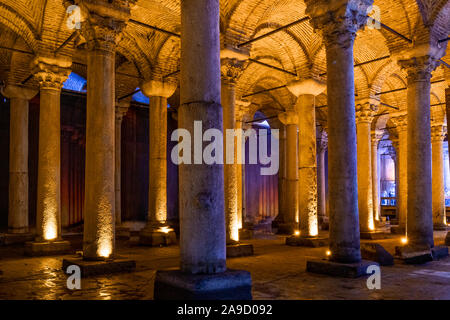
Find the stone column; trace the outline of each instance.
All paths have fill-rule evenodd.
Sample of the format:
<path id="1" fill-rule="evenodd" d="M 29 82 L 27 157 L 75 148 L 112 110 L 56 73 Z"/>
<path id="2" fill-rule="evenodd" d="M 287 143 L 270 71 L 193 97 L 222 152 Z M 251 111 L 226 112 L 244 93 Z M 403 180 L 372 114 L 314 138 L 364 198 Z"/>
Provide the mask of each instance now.
<path id="1" fill-rule="evenodd" d="M 70 245 L 67 241 L 61 241 L 61 198 L 60 187 L 61 153 L 60 104 L 60 96 L 63 83 L 67 78 L 70 72 L 71 61 L 63 58 L 58 59 L 42 57 L 37 57 L 32 61 L 33 74 L 39 82 L 40 88 L 39 136 L 38 170 L 36 234 L 35 242 L 27 243 L 26 251 L 30 254 L 39 254 L 63 252 L 69 249 Z"/>
<path id="2" fill-rule="evenodd" d="M 307 79 L 300 81 L 295 81 L 289 84 L 288 88 L 294 95 L 298 97 L 295 108 L 298 115 L 298 142 L 299 146 L 298 155 L 298 202 L 300 233 L 301 238 L 318 237 L 317 193 L 317 173 L 316 140 L 315 97 L 320 94 L 326 89 L 325 85 L 313 79 Z"/>
<path id="3" fill-rule="evenodd" d="M 285 203 L 286 185 L 286 130 L 284 125 L 279 121 L 279 160 L 278 183 L 278 213 L 277 217 L 273 220 L 272 226 L 278 230 L 280 224 L 285 223 L 286 207 Z"/>
<path id="4" fill-rule="evenodd" d="M 9 165 L 9 191 L 8 232 L 15 234 L 27 233 L 29 225 L 28 218 L 28 179 L 28 128 L 29 100 L 35 96 L 37 92 L 36 90 L 14 85 L 9 85 L 2 90 L 2 95 L 10 99 L 10 142 Z"/>
<path id="5" fill-rule="evenodd" d="M 204 131 L 208 129 L 217 129 L 222 131 L 222 109 L 221 104 L 219 13 L 219 0 L 201 0 L 197 1 L 181 1 L 182 36 L 181 43 L 181 90 L 179 116 L 179 127 L 188 130 L 194 138 L 194 121 L 199 121 L 202 125 Z M 224 203 L 224 181 L 223 164 L 205 165 L 198 155 L 193 154 L 192 160 L 194 164 L 180 164 L 179 172 L 180 178 L 180 236 L 181 270 L 187 274 L 210 273 L 220 273 L 226 270 L 226 252 L 225 247 L 226 241 Z M 202 60 L 202 69 L 196 62 L 200 56 Z"/>
<path id="6" fill-rule="evenodd" d="M 221 57 L 221 77 L 221 95 L 223 114 L 224 155 L 224 190 L 227 244 L 232 244 L 239 241 L 239 228 L 238 205 L 238 165 L 238 153 L 234 130 L 236 127 L 236 104 L 235 89 L 236 83 L 243 70 L 243 61 L 231 58 L 226 56 L 227 50 L 222 50 Z M 231 135 L 226 131 L 231 130 Z"/>
<path id="7" fill-rule="evenodd" d="M 281 233 L 294 234 L 299 229 L 298 204 L 298 146 L 297 131 L 298 117 L 296 112 L 292 111 L 286 112 L 278 115 L 279 120 L 286 126 L 286 150 L 285 154 L 286 158 L 286 193 L 285 197 L 286 205 L 286 209 L 285 220 L 283 224 L 279 224 L 279 232 Z"/>
<path id="8" fill-rule="evenodd" d="M 377 108 L 376 105 L 377 101 L 364 101 L 356 106 L 357 152 L 358 192 L 359 221 L 360 225 L 361 238 L 368 239 L 372 239 L 371 233 L 375 230 L 375 226 L 373 212 L 373 202 L 372 175 L 371 136 L 370 134 L 372 121 Z"/>
<path id="9" fill-rule="evenodd" d="M 83 7 L 82 9 L 88 11 L 89 21 L 82 24 L 82 32 L 87 42 L 87 80 L 86 137 L 86 154 L 85 185 L 83 258 L 89 260 L 101 260 L 113 258 L 115 249 L 115 114 L 115 57 L 116 37 L 125 25 L 125 23 L 129 16 L 129 3 L 108 5 L 93 4 L 89 1 L 82 1 Z"/>
<path id="10" fill-rule="evenodd" d="M 326 187 L 325 164 L 325 155 L 327 147 L 328 141 L 326 131 L 322 129 L 319 136 L 318 141 L 318 157 L 317 172 L 318 178 L 317 182 L 318 188 L 318 216 L 319 224 L 322 228 L 329 229 L 325 226 L 328 225 L 328 217 L 326 207 Z"/>
<path id="11" fill-rule="evenodd" d="M 242 159 L 238 159 L 236 167 L 237 173 L 237 210 L 239 234 L 239 239 L 248 239 L 252 238 L 252 231 L 246 223 L 245 225 L 245 163 L 243 163 Z M 250 102 L 240 100 L 236 100 L 236 129 L 247 130 L 249 125 L 245 123 L 248 121 L 248 107 L 250 106 Z M 245 137 L 241 135 L 237 135 L 236 150 L 242 150 L 242 152 L 245 152 Z"/>
<path id="12" fill-rule="evenodd" d="M 371 162 L 372 168 L 372 189 L 373 211 L 373 215 L 376 222 L 381 222 L 380 209 L 380 200 L 379 189 L 380 179 L 378 171 L 378 164 L 379 160 L 378 149 L 378 145 L 382 135 L 377 134 L 376 132 L 372 132 L 371 137 L 371 149 L 372 147 L 371 154 L 372 158 Z"/>
<path id="13" fill-rule="evenodd" d="M 445 126 L 441 123 L 432 122 L 431 131 L 432 153 L 432 203 L 433 225 L 434 230 L 447 230 L 446 216 L 445 199 L 444 172 L 444 166 L 443 143 L 446 132 Z"/>
<path id="14" fill-rule="evenodd" d="M 432 204 L 432 184 L 431 161 L 431 140 L 430 117 L 430 87 L 431 71 L 436 67 L 436 61 L 429 56 L 421 56 L 399 61 L 401 67 L 405 69 L 407 73 L 407 110 L 408 126 L 407 131 L 408 155 L 407 162 L 408 180 L 407 221 L 407 235 L 409 244 L 413 247 L 434 246 L 433 233 Z"/>
<path id="15" fill-rule="evenodd" d="M 128 110 L 130 103 L 127 101 L 116 101 L 115 104 L 115 233 L 116 239 L 120 238 L 125 239 L 129 239 L 130 235 L 129 229 L 123 226 L 122 226 L 121 203 L 121 137 L 122 121 Z"/>
<path id="16" fill-rule="evenodd" d="M 364 25 L 367 19 L 366 10 L 369 6 L 371 1 L 354 0 L 340 2 L 333 6 L 326 1 L 306 0 L 306 13 L 310 16 L 313 28 L 322 30 L 327 60 L 328 131 L 328 148 L 329 172 L 328 176 L 329 192 L 330 238 L 330 260 L 341 263 L 352 263 L 361 261 L 360 244 L 360 234 L 358 216 L 358 206 L 356 142 L 354 72 L 353 45 L 357 30 Z M 315 272 L 321 272 L 310 266 L 306 269 Z"/>
<path id="17" fill-rule="evenodd" d="M 149 180 L 148 211 L 147 224 L 140 234 L 140 243 L 145 245 L 156 246 L 172 244 L 176 242 L 176 236 L 174 230 L 169 227 L 167 223 L 167 99 L 172 96 L 176 89 L 176 85 L 171 83 L 166 83 L 154 80 L 150 80 L 141 85 L 142 92 L 150 98 L 149 113 Z"/>
<path id="18" fill-rule="evenodd" d="M 406 230 L 407 210 L 408 184 L 407 177 L 407 158 L 408 154 L 407 133 L 407 128 L 408 122 L 406 113 L 394 114 L 391 119 L 396 126 L 398 137 L 396 149 L 397 157 L 398 182 L 396 198 L 397 202 L 397 208 L 398 228 L 391 227 L 391 233 L 400 234 L 405 234 Z"/>

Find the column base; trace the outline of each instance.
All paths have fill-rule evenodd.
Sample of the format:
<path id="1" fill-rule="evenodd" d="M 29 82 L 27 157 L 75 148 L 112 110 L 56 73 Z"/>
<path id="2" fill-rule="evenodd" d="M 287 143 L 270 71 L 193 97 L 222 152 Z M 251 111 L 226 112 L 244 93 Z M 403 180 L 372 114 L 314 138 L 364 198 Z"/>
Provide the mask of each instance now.
<path id="1" fill-rule="evenodd" d="M 120 226 L 122 225 L 117 226 L 116 224 L 115 231 L 115 235 L 116 239 L 121 240 L 129 240 L 131 236 L 130 230 L 128 227 Z"/>
<path id="2" fill-rule="evenodd" d="M 400 226 L 396 225 L 398 226 L 391 226 L 390 230 L 391 234 L 404 235 L 405 235 L 406 231 L 406 228 L 404 226 Z"/>
<path id="3" fill-rule="evenodd" d="M 31 233 L 3 233 L 5 234 L 0 234 L 0 245 L 4 245 L 21 244 L 34 240 L 34 235 Z"/>
<path id="4" fill-rule="evenodd" d="M 253 238 L 253 230 L 251 229 L 239 229 L 239 239 L 245 240 L 249 240 Z"/>
<path id="5" fill-rule="evenodd" d="M 329 220 L 327 219 L 328 220 L 324 220 L 320 225 L 321 230 L 326 231 L 324 230 L 329 230 Z"/>
<path id="6" fill-rule="evenodd" d="M 395 254 L 397 258 L 401 259 L 404 263 L 409 264 L 423 264 L 433 260 L 433 257 L 431 249 L 429 246 L 411 245 L 407 245 L 403 246 L 395 246 Z"/>
<path id="7" fill-rule="evenodd" d="M 62 268 L 65 273 L 68 266 L 73 265 L 77 265 L 80 269 L 82 278 L 92 276 L 108 274 L 115 273 L 122 273 L 131 272 L 135 270 L 136 266 L 136 261 L 123 258 L 116 258 L 112 260 L 103 260 L 97 261 L 85 260 L 81 258 L 75 258 L 63 259 Z"/>
<path id="8" fill-rule="evenodd" d="M 433 224 L 433 230 L 438 231 L 446 231 L 448 230 L 448 226 L 446 224 L 442 223 L 440 224 Z"/>
<path id="9" fill-rule="evenodd" d="M 238 244 L 230 244 L 226 246 L 226 257 L 229 258 L 237 257 L 252 256 L 253 254 L 253 246 L 254 245 L 250 244 L 236 243 Z"/>
<path id="10" fill-rule="evenodd" d="M 139 244 L 147 246 L 167 246 L 175 244 L 177 243 L 176 235 L 173 229 L 169 228 L 162 232 L 160 229 L 150 229 L 144 228 L 139 235 Z"/>
<path id="11" fill-rule="evenodd" d="M 432 248 L 431 247 L 432 257 L 433 255 L 433 260 L 441 260 L 439 259 L 445 258 L 449 256 L 449 250 L 447 246 L 436 246 Z"/>
<path id="12" fill-rule="evenodd" d="M 378 262 L 381 266 L 390 266 L 394 265 L 394 257 L 379 244 L 375 243 L 364 243 L 366 244 L 361 244 L 361 255 L 364 260 L 374 261 Z"/>
<path id="13" fill-rule="evenodd" d="M 59 255 L 66 254 L 70 252 L 71 246 L 70 242 L 65 240 L 58 240 L 54 241 L 46 241 L 38 242 L 40 241 L 26 242 L 25 245 L 25 254 L 29 256 L 40 256 L 55 255 Z"/>
<path id="14" fill-rule="evenodd" d="M 387 238 L 387 236 L 384 232 L 378 231 L 371 231 L 367 232 L 360 232 L 360 239 L 370 240 L 374 240 L 383 239 Z"/>
<path id="15" fill-rule="evenodd" d="M 308 260 L 307 263 L 306 269 L 308 272 L 327 275 L 331 276 L 349 278 L 355 278 L 368 275 L 367 272 L 367 268 L 372 265 L 379 265 L 377 262 L 362 260 L 360 262 L 352 263 L 341 263 L 328 260 L 323 260 L 315 259 L 313 260 Z"/>
<path id="16" fill-rule="evenodd" d="M 286 245 L 292 246 L 313 247 L 320 247 L 327 246 L 328 244 L 328 238 L 312 237 L 291 236 L 290 236 L 286 238 Z"/>
<path id="17" fill-rule="evenodd" d="M 280 223 L 279 222 L 278 227 L 276 234 L 282 234 L 293 235 L 295 231 L 296 230 L 298 229 L 298 225 L 295 223 Z"/>
<path id="18" fill-rule="evenodd" d="M 195 275 L 182 273 L 180 270 L 164 271 L 157 271 L 154 286 L 154 299 L 157 300 L 252 300 L 252 295 L 251 291 L 252 285 L 251 275 L 248 271 L 227 269 L 224 273 L 212 274 L 203 274 Z"/>

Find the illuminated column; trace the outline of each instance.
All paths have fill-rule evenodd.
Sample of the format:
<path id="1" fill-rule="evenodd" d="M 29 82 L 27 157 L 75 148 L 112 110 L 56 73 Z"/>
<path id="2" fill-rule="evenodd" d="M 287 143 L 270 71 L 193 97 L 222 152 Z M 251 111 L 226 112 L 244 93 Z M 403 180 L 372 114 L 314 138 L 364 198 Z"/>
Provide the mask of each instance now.
<path id="1" fill-rule="evenodd" d="M 129 15 L 129 4 L 114 4 L 109 6 L 83 1 L 83 9 L 88 10 L 89 21 L 82 24 L 82 32 L 87 42 L 87 97 L 86 120 L 86 151 L 85 188 L 83 250 L 83 258 L 89 260 L 101 260 L 114 257 L 115 245 L 115 118 L 115 57 L 116 37 L 125 25 L 125 22 Z"/>
<path id="2" fill-rule="evenodd" d="M 371 238 L 370 233 L 375 230 L 373 211 L 373 202 L 372 175 L 371 152 L 371 137 L 370 133 L 372 120 L 377 109 L 376 105 L 377 101 L 365 101 L 357 105 L 356 110 L 357 152 L 358 192 L 358 198 L 359 218 L 361 237 L 364 238 Z"/>
<path id="3" fill-rule="evenodd" d="M 318 165 L 317 170 L 318 178 L 317 182 L 318 188 L 318 214 L 319 226 L 327 219 L 326 202 L 326 188 L 325 165 L 325 155 L 327 147 L 328 141 L 326 130 L 322 129 L 318 138 Z"/>
<path id="4" fill-rule="evenodd" d="M 407 158 L 408 174 L 407 227 L 407 233 L 409 244 L 414 247 L 427 245 L 434 247 L 433 232 L 432 203 L 431 133 L 430 124 L 430 85 L 431 72 L 436 68 L 436 60 L 428 56 L 415 57 L 399 61 L 400 66 L 407 71 L 407 111 L 408 125 L 407 132 L 408 154 Z"/>
<path id="5" fill-rule="evenodd" d="M 28 218 L 28 145 L 28 128 L 29 100 L 36 95 L 37 91 L 19 86 L 13 85 L 9 85 L 2 90 L 2 95 L 10 99 L 10 142 L 9 165 L 9 190 L 8 233 L 27 233 L 29 225 Z"/>
<path id="6" fill-rule="evenodd" d="M 398 137 L 396 150 L 397 152 L 397 159 L 398 179 L 397 183 L 398 183 L 396 196 L 397 202 L 397 214 L 399 222 L 398 230 L 391 228 L 391 232 L 399 233 L 404 234 L 406 230 L 407 210 L 408 185 L 407 176 L 407 155 L 408 157 L 407 148 L 408 148 L 407 141 L 407 123 L 408 125 L 407 117 L 405 113 L 398 115 L 394 115 L 391 119 L 395 124 L 397 129 Z"/>
<path id="7" fill-rule="evenodd" d="M 150 104 L 149 107 L 149 178 L 148 211 L 147 224 L 140 234 L 140 244 L 155 246 L 172 244 L 176 242 L 176 236 L 174 230 L 169 227 L 167 223 L 167 99 L 176 91 L 176 85 L 171 83 L 165 83 L 154 80 L 150 80 L 141 85 L 142 92 L 149 97 Z"/>
<path id="8" fill-rule="evenodd" d="M 244 224 L 245 216 L 244 218 L 245 196 L 245 163 L 241 160 L 236 164 L 237 176 L 237 206 L 238 228 L 240 229 L 240 233 L 244 232 Z M 238 100 L 236 102 L 236 129 L 247 130 L 248 125 L 245 123 L 247 120 L 248 107 L 250 106 L 250 102 Z M 245 139 L 243 136 L 237 135 L 236 150 L 244 150 L 245 144 Z M 252 237 L 247 235 L 244 237 Z"/>
<path id="9" fill-rule="evenodd" d="M 279 137 L 279 160 L 278 183 L 278 214 L 274 221 L 274 227 L 278 228 L 279 224 L 285 223 L 286 207 L 285 201 L 286 189 L 286 131 L 285 127 L 282 123 L 278 121 Z"/>
<path id="10" fill-rule="evenodd" d="M 431 132 L 432 152 L 432 203 L 433 225 L 434 230 L 447 230 L 446 218 L 445 197 L 444 174 L 444 167 L 443 142 L 446 133 L 446 129 L 442 122 L 438 123 L 432 122 Z"/>
<path id="11" fill-rule="evenodd" d="M 121 207 L 121 136 L 122 122 L 123 118 L 126 114 L 130 104 L 129 102 L 116 101 L 115 106 L 115 215 L 115 224 L 116 238 L 118 237 L 129 238 L 130 234 L 129 229 L 122 226 Z"/>
<path id="12" fill-rule="evenodd" d="M 379 160 L 378 149 L 378 144 L 382 136 L 372 131 L 371 138 L 371 149 L 372 147 L 371 153 L 372 159 L 371 163 L 372 167 L 372 188 L 373 210 L 373 214 L 376 221 L 380 222 L 381 218 L 380 213 L 380 207 L 379 184 L 380 178 L 378 172 L 378 164 Z"/>
<path id="13" fill-rule="evenodd" d="M 353 46 L 357 30 L 364 25 L 367 19 L 366 9 L 370 6 L 369 1 L 354 0 L 342 1 L 337 5 L 333 2 L 333 7 L 326 1 L 306 0 L 306 12 L 311 18 L 311 22 L 313 27 L 322 31 L 327 61 L 328 132 L 328 150 L 329 170 L 328 175 L 329 197 L 330 235 L 330 260 L 335 262 L 348 263 L 359 262 L 361 258 L 360 247 L 360 234 L 358 216 L 357 162 L 355 115 L 354 64 L 353 53 Z"/>
<path id="14" fill-rule="evenodd" d="M 39 138 L 38 169 L 37 196 L 36 238 L 34 243 L 27 243 L 26 251 L 30 254 L 41 254 L 61 252 L 66 251 L 69 247 L 69 243 L 65 241 L 61 241 L 61 208 L 60 177 L 61 141 L 60 116 L 60 96 L 63 83 L 67 78 L 70 73 L 71 61 L 63 58 L 57 59 L 53 58 L 37 57 L 32 61 L 33 74 L 38 81 L 40 86 Z M 43 242 L 47 244 L 42 246 L 37 244 Z"/>
<path id="15" fill-rule="evenodd" d="M 295 81 L 289 84 L 288 89 L 298 98 L 295 107 L 298 117 L 298 194 L 298 209 L 300 232 L 300 237 L 316 237 L 318 233 L 317 196 L 317 175 L 316 140 L 315 97 L 320 94 L 326 89 L 325 85 L 313 79 L 308 79 L 301 81 Z"/>
<path id="16" fill-rule="evenodd" d="M 194 138 L 194 121 L 199 121 L 202 125 L 203 132 L 209 129 L 216 129 L 222 131 L 222 119 L 220 69 L 219 0 L 181 1 L 181 71 L 180 84 L 181 90 L 179 114 L 179 127 L 187 130 Z M 224 180 L 223 165 L 215 164 L 207 165 L 193 154 L 192 160 L 194 164 L 180 164 L 179 170 L 180 184 L 180 236 L 181 270 L 187 274 L 209 273 L 218 273 L 226 271 L 226 239 L 224 205 Z M 195 62 L 202 57 L 202 68 Z"/>
<path id="17" fill-rule="evenodd" d="M 284 233 L 293 234 L 298 228 L 298 171 L 298 149 L 297 130 L 298 118 L 297 113 L 293 111 L 289 111 L 278 115 L 279 120 L 285 125 L 286 129 L 286 192 L 285 201 L 286 199 L 286 211 L 284 224 L 279 226 L 280 231 Z"/>
<path id="18" fill-rule="evenodd" d="M 233 54 L 229 54 L 229 50 L 225 49 L 221 51 L 221 97 L 223 113 L 224 158 L 224 190 L 227 244 L 239 241 L 238 195 L 238 168 L 237 163 L 240 156 L 240 150 L 238 155 L 237 145 L 234 132 L 236 125 L 236 104 L 235 90 L 236 82 L 243 70 L 243 61 L 231 58 Z M 231 130 L 231 135 L 226 131 Z"/>

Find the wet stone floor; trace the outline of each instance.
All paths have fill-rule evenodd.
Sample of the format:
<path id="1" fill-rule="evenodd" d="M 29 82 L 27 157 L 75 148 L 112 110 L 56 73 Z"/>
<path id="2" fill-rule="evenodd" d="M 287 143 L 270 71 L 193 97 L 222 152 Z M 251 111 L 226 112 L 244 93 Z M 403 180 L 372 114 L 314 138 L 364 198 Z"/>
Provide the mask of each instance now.
<path id="1" fill-rule="evenodd" d="M 420 265 L 405 265 L 399 260 L 395 260 L 395 266 L 381 267 L 381 290 L 368 290 L 366 283 L 368 278 L 349 279 L 306 273 L 306 259 L 324 257 L 326 248 L 312 248 L 292 247 L 284 245 L 284 236 L 266 236 L 259 239 L 244 241 L 254 245 L 255 256 L 229 259 L 227 263 L 229 268 L 247 270 L 251 272 L 253 281 L 253 299 L 450 299 L 450 257 Z M 179 246 L 155 248 L 144 247 L 136 245 L 136 238 L 129 241 L 118 241 L 118 255 L 136 260 L 137 266 L 135 272 L 85 278 L 81 282 L 81 290 L 69 290 L 66 285 L 67 276 L 61 269 L 62 259 L 74 255 L 30 258 L 23 255 L 23 247 L 19 245 L 0 248 L 0 299 L 104 299 L 108 300 L 135 299 L 152 299 L 155 273 L 157 269 L 175 268 L 179 264 Z M 400 243 L 400 237 L 391 235 L 386 239 L 372 241 L 383 245 L 389 252 L 393 253 L 395 246 Z M 445 232 L 435 232 L 437 246 L 443 244 Z M 73 244 L 76 249 L 80 244 L 80 239 Z"/>

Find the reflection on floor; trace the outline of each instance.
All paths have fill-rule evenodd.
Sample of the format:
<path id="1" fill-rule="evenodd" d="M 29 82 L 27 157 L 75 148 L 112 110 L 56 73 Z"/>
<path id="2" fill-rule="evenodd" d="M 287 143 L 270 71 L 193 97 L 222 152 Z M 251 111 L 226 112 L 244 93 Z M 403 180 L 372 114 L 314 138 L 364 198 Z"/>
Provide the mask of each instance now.
<path id="1" fill-rule="evenodd" d="M 432 262 L 419 266 L 405 265 L 397 259 L 394 267 L 381 267 L 381 290 L 369 290 L 366 285 L 366 279 L 343 279 L 307 273 L 305 269 L 307 259 L 313 257 L 322 257 L 325 253 L 326 248 L 310 248 L 292 247 L 284 245 L 284 237 L 275 236 L 247 241 L 254 244 L 255 256 L 230 259 L 228 263 L 229 268 L 250 270 L 253 280 L 253 299 L 450 299 L 450 258 Z M 156 248 L 140 247 L 134 244 L 135 238 L 127 242 L 118 242 L 118 251 L 120 255 L 135 259 L 137 263 L 137 272 L 82 279 L 82 290 L 69 290 L 66 286 L 67 275 L 60 269 L 63 256 L 31 258 L 22 256 L 22 246 L 0 247 L 0 299 L 152 299 L 155 269 L 176 268 L 179 260 L 178 246 Z M 400 243 L 400 237 L 391 235 L 389 239 L 373 241 L 383 245 L 389 252 L 394 253 L 394 247 Z M 442 244 L 446 232 L 435 232 L 436 244 Z M 79 242 L 74 245 L 79 246 Z"/>

